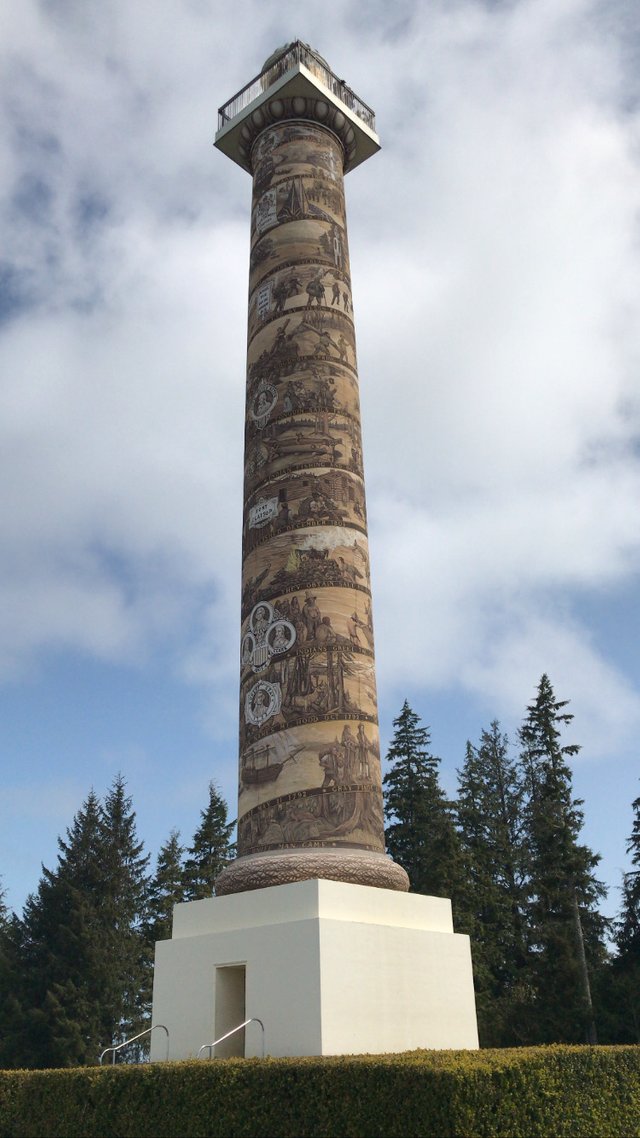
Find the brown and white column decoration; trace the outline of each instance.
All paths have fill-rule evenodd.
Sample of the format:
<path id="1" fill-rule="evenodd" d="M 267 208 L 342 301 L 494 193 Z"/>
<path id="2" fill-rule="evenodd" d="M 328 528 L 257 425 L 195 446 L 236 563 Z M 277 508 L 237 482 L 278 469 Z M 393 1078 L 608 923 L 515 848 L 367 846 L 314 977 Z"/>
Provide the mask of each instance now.
<path id="1" fill-rule="evenodd" d="M 238 808 L 238 857 L 216 881 L 216 893 L 223 894 L 318 877 L 402 890 L 408 889 L 406 873 L 385 855 L 371 596 L 357 368 L 343 179 L 354 134 L 349 120 L 329 98 L 284 96 L 280 90 L 242 125 L 243 163 L 253 174 L 247 368 L 240 680 L 240 748 Z"/>

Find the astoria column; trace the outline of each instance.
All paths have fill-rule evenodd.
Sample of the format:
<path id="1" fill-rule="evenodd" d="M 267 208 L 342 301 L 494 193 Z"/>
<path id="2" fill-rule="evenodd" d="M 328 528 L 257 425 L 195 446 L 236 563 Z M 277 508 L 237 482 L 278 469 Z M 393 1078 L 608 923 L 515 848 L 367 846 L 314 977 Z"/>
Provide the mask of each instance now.
<path id="1" fill-rule="evenodd" d="M 374 115 L 309 46 L 297 41 L 272 54 L 259 76 L 221 109 L 215 145 L 253 175 L 247 364 L 240 684 L 240 738 L 237 859 L 216 879 L 216 894 L 226 894 L 313 878 L 326 878 L 396 890 L 408 889 L 407 874 L 385 854 L 371 598 L 357 370 L 343 175 L 379 149 Z"/>

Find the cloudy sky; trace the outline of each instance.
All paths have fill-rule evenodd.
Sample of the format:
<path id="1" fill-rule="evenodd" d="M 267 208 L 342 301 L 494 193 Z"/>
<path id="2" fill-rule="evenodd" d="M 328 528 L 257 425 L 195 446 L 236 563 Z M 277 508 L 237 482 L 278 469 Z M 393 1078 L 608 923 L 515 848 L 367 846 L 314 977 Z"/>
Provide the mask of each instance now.
<path id="1" fill-rule="evenodd" d="M 235 812 L 242 453 L 250 178 L 211 147 L 218 107 L 255 75 L 274 48 L 295 37 L 311 43 L 376 112 L 383 150 L 346 180 L 362 397 L 383 746 L 405 696 L 429 727 L 451 793 L 466 742 L 496 717 L 513 738 L 543 670 L 576 717 L 565 741 L 581 743 L 573 784 L 585 801 L 587 841 L 603 855 L 602 875 L 612 887 L 606 911 L 615 912 L 639 771 L 640 398 L 639 87 L 640 11 L 635 0 L 343 0 L 303 6 L 290 0 L 13 0 L 1 8 L 0 245 L 0 871 L 11 905 L 19 909 L 91 786 L 102 795 L 119 770 L 127 777 L 145 844 L 154 855 L 173 826 L 190 840 L 213 776 Z"/>

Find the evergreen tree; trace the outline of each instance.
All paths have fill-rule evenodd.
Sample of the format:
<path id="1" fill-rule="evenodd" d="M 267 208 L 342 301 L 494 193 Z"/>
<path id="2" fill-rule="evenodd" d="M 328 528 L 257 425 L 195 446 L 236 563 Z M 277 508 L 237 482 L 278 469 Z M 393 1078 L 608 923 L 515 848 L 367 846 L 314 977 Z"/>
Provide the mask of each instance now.
<path id="1" fill-rule="evenodd" d="M 525 919 L 525 853 L 522 831 L 523 786 L 516 763 L 509 756 L 507 736 L 502 734 L 495 720 L 488 731 L 483 731 L 478 749 L 468 741 L 465 762 L 459 773 L 459 789 L 456 807 L 467 889 L 465 930 L 471 937 L 480 1040 L 483 1046 L 505 1046 L 519 1042 L 518 1026 L 521 1018 L 521 1006 L 528 993 L 527 972 L 529 957 L 527 949 Z"/>
<path id="2" fill-rule="evenodd" d="M 180 844 L 180 835 L 176 830 L 172 830 L 168 839 L 161 848 L 158 855 L 155 874 L 149 885 L 148 902 L 148 918 L 146 928 L 146 935 L 152 950 L 156 942 L 171 938 L 173 909 L 176 904 L 185 901 L 184 869 L 182 861 L 185 848 Z"/>
<path id="3" fill-rule="evenodd" d="M 6 891 L 0 884 L 0 1069 L 13 1066 L 13 1051 L 18 1042 L 23 1025 L 22 1009 L 16 995 L 20 979 L 19 957 L 17 947 L 19 923 L 6 904 Z"/>
<path id="4" fill-rule="evenodd" d="M 145 918 L 140 927 L 144 943 L 143 978 L 140 987 L 143 1005 L 150 1013 L 156 942 L 171 938 L 173 909 L 175 904 L 185 900 L 182 858 L 184 851 L 180 843 L 178 831 L 173 830 L 159 852 L 154 876 L 148 881 Z M 149 1047 L 149 1037 L 131 1047 L 134 1059 L 147 1055 Z"/>
<path id="5" fill-rule="evenodd" d="M 21 923 L 17 922 L 12 936 L 14 956 L 21 964 L 9 1034 L 10 1065 L 34 1067 L 69 1066 L 95 1063 L 102 1049 L 139 1029 L 150 993 L 145 988 L 145 943 L 140 925 L 144 917 L 146 859 L 135 836 L 135 817 L 121 777 L 116 778 L 103 807 L 92 790 L 63 838 L 58 838 L 59 854 L 55 871 L 44 867 L 37 893 L 28 898 Z"/>
<path id="6" fill-rule="evenodd" d="M 10 915 L 6 900 L 7 895 L 6 890 L 2 884 L 2 880 L 0 877 L 0 932 L 8 926 L 10 918 Z"/>
<path id="7" fill-rule="evenodd" d="M 194 836 L 192 846 L 188 848 L 184 869 L 184 900 L 197 900 L 211 897 L 215 891 L 215 880 L 224 868 L 233 858 L 235 847 L 231 840 L 231 835 L 236 822 L 227 822 L 228 807 L 213 781 L 209 783 L 209 801 L 206 809 L 201 812 L 201 823 Z"/>
<path id="8" fill-rule="evenodd" d="M 452 816 L 452 809 L 439 784 L 438 772 L 440 760 L 429 751 L 430 738 L 428 729 L 420 725 L 420 719 L 405 700 L 401 713 L 394 721 L 395 733 L 386 756 L 391 765 L 383 780 L 385 818 L 388 822 L 385 832 L 387 850 L 393 859 L 405 869 L 409 876 L 412 890 L 422 894 L 445 896 L 453 900 L 455 913 L 462 894 L 461 864 L 459 842 Z"/>
<path id="9" fill-rule="evenodd" d="M 565 759 L 579 753 L 578 744 L 561 744 L 562 728 L 570 724 L 574 716 L 565 711 L 568 701 L 557 701 L 547 675 L 542 675 L 535 700 L 530 706 L 520 732 L 522 768 L 527 792 L 525 831 L 529 860 L 529 891 L 528 918 L 533 952 L 531 973 L 533 994 L 531 1022 L 524 1028 L 532 1033 L 531 1042 L 595 1042 L 595 1028 L 589 977 L 604 964 L 605 954 L 603 937 L 605 924 L 596 907 L 606 891 L 593 872 L 601 858 L 578 841 L 583 822 L 582 801 L 572 796 L 572 775 Z"/>
<path id="10" fill-rule="evenodd" d="M 20 950 L 21 936 L 21 927 L 18 919 L 14 914 L 6 917 L 0 932 L 0 1069 L 24 1066 L 19 1057 L 28 1052 L 28 1043 L 26 1037 L 27 1024 L 20 992 L 23 984 L 23 962 Z"/>
<path id="11" fill-rule="evenodd" d="M 16 995 L 19 1006 L 15 1009 L 11 1065 L 32 1067 L 69 1066 L 95 1062 L 107 1035 L 103 1012 L 105 983 L 109 968 L 108 950 L 99 909 L 103 884 L 103 826 L 100 803 L 92 790 L 67 832 L 67 841 L 59 839 L 58 867 L 53 871 L 44 868 L 37 893 L 27 899 L 22 922 L 16 930 L 15 947 L 22 962 L 21 979 Z"/>
<path id="12" fill-rule="evenodd" d="M 104 991 L 103 1004 L 110 1036 L 106 1043 L 119 1043 L 143 1030 L 150 1013 L 151 994 L 149 964 L 149 949 L 146 937 L 148 874 L 149 855 L 143 855 L 143 843 L 137 839 L 135 812 L 123 777 L 118 774 L 106 796 L 102 813 L 104 857 L 101 913 L 105 939 L 109 946 L 109 987 Z M 124 1058 L 136 1055 L 134 1051 Z"/>
<path id="13" fill-rule="evenodd" d="M 624 874 L 622 889 L 622 909 L 615 926 L 615 939 L 617 954 L 612 966 L 612 982 L 610 989 L 611 1003 L 615 1009 L 615 1026 L 610 1042 L 623 1043 L 640 1043 L 640 796 L 632 804 L 634 816 L 631 834 L 627 846 L 627 853 L 631 855 L 631 863 L 634 868 Z"/>

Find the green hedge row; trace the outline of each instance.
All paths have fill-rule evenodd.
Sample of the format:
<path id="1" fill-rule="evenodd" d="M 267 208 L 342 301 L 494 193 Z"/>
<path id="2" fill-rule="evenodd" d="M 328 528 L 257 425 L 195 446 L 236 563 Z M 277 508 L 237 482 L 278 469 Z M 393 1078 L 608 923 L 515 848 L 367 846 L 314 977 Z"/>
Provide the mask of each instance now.
<path id="1" fill-rule="evenodd" d="M 498 1138 L 581 1138 L 629 1138 L 640 1134 L 640 1047 L 553 1047 L 471 1052 L 413 1052 L 402 1055 L 290 1060 L 225 1060 L 61 1070 L 0 1072 L 0 1135 L 4 1138 L 148 1138 L 376 1138 L 433 1138 L 491 1136 Z"/>

